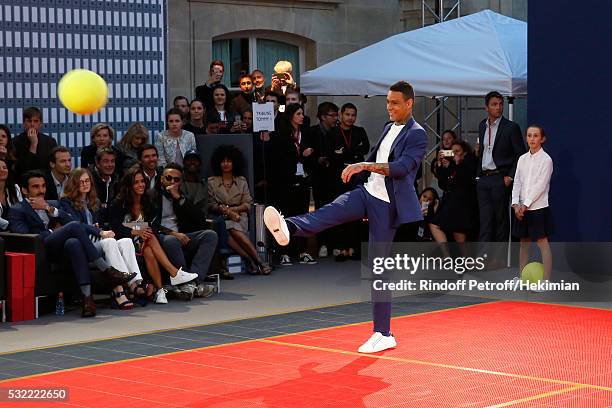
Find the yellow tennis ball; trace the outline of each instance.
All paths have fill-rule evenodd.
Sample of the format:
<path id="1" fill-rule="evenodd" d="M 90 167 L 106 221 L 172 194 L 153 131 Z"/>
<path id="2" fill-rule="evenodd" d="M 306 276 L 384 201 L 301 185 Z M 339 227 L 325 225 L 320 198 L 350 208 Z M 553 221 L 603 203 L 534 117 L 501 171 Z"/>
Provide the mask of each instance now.
<path id="1" fill-rule="evenodd" d="M 531 262 L 526 265 L 523 269 L 521 275 L 521 280 L 525 281 L 529 283 L 537 283 L 543 279 L 544 275 L 544 267 L 542 263 L 538 262 Z"/>
<path id="2" fill-rule="evenodd" d="M 74 113 L 83 115 L 92 114 L 97 112 L 106 105 L 108 98 L 108 87 L 103 78 L 94 72 L 84 69 L 75 69 L 66 73 L 59 81 L 57 91 L 58 96 L 63 105 L 69 110 Z"/>

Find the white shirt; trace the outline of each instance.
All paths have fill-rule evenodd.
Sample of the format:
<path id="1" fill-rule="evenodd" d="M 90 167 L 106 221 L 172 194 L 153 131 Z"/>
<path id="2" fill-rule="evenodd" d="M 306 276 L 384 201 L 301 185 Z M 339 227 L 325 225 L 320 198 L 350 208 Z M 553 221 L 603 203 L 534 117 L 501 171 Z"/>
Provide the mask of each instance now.
<path id="1" fill-rule="evenodd" d="M 53 172 L 51 172 L 52 178 L 54 182 L 56 188 L 58 199 L 61 199 L 63 195 L 64 189 L 66 185 L 68 178 L 69 177 L 65 176 L 63 181 L 60 182 L 55 176 Z"/>
<path id="2" fill-rule="evenodd" d="M 524 204 L 530 211 L 548 207 L 548 197 L 551 177 L 553 170 L 553 163 L 551 158 L 541 147 L 537 152 L 533 154 L 529 151 L 519 157 L 512 191 L 512 205 L 517 204 Z"/>
<path id="3" fill-rule="evenodd" d="M 483 143 L 482 168 L 484 170 L 496 170 L 497 168 L 494 162 L 492 154 L 500 121 L 501 121 L 501 116 L 493 122 L 493 124 L 489 124 L 489 119 L 486 120 L 486 125 Z M 490 133 L 490 142 L 489 139 L 489 131 Z"/>
<path id="4" fill-rule="evenodd" d="M 385 177 L 384 175 L 372 172 L 364 186 L 367 192 L 373 196 L 390 204 L 390 201 L 385 183 Z M 397 125 L 393 124 L 385 136 L 378 149 L 376 157 L 376 163 L 388 163 L 391 147 L 393 143 L 405 125 Z"/>

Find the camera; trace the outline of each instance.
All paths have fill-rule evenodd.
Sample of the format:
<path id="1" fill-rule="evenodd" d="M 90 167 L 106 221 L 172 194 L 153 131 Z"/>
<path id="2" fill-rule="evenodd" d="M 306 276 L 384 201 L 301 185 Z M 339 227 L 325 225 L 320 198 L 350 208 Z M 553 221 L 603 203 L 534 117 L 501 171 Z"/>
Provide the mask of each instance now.
<path id="1" fill-rule="evenodd" d="M 446 158 L 450 158 L 454 157 L 454 153 L 453 150 L 440 150 L 441 154 L 442 152 L 442 157 Z"/>
<path id="2" fill-rule="evenodd" d="M 275 78 L 281 83 L 286 83 L 289 78 L 289 75 L 286 73 L 276 73 L 272 75 L 273 79 Z"/>

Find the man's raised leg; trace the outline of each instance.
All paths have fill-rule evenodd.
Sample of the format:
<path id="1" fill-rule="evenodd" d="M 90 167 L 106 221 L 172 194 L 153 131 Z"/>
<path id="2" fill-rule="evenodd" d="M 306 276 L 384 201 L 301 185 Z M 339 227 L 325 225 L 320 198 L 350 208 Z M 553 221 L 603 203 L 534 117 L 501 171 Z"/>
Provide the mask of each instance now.
<path id="1" fill-rule="evenodd" d="M 313 212 L 297 216 L 293 216 L 286 219 L 273 207 L 267 207 L 264 213 L 264 222 L 276 240 L 281 245 L 288 245 L 291 235 L 302 236 L 311 236 L 328 228 L 348 222 L 363 218 L 367 212 L 365 198 L 366 193 L 363 187 L 359 187 L 338 197 L 333 202 L 322 207 Z"/>

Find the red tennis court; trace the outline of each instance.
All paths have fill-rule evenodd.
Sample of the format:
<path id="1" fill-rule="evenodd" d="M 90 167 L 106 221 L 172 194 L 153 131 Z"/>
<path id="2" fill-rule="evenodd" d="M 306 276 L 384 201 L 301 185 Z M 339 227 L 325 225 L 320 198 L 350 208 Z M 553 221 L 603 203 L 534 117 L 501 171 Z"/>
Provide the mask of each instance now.
<path id="1" fill-rule="evenodd" d="M 358 324 L 232 344 L 86 367 L 2 382 L 0 387 L 70 387 L 70 400 L 63 403 L 4 404 L 5 406 L 156 407 L 504 407 L 612 407 L 612 311 L 597 309 L 504 301 L 394 318 L 392 325 L 398 344 L 398 348 L 376 355 L 362 355 L 355 351 L 371 329 L 370 324 Z"/>

